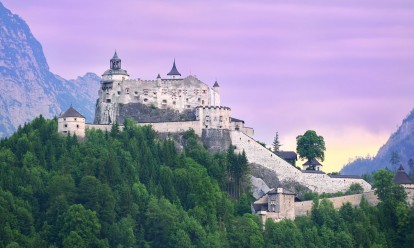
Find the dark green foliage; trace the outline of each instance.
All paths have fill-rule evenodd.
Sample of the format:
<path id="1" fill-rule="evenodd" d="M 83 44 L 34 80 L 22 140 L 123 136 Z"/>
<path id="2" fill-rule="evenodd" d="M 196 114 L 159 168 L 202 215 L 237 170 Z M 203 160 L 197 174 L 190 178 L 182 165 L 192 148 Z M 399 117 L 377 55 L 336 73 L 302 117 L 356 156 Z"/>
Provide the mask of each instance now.
<path id="1" fill-rule="evenodd" d="M 272 144 L 273 152 L 275 152 L 275 153 L 280 151 L 280 147 L 283 145 L 280 144 L 278 132 L 277 131 L 274 139 L 274 140 Z"/>
<path id="2" fill-rule="evenodd" d="M 312 130 L 307 130 L 304 135 L 300 135 L 296 137 L 297 143 L 297 152 L 300 158 L 303 159 L 311 160 L 315 158 L 322 160 L 320 161 L 324 161 L 324 151 L 326 150 L 325 145 L 324 139 L 322 136 L 318 136 L 316 132 Z M 313 165 L 311 169 L 314 169 Z"/>
<path id="3" fill-rule="evenodd" d="M 227 247 L 410 247 L 414 241 L 414 209 L 405 204 L 405 196 L 397 186 L 389 183 L 390 177 L 382 172 L 374 177 L 376 181 L 375 185 L 384 200 L 378 207 L 371 207 L 363 200 L 359 209 L 348 204 L 337 210 L 327 201 L 316 204 L 309 216 L 298 218 L 294 221 L 266 222 L 264 230 L 257 216 L 250 214 L 250 204 L 253 200 L 249 192 L 248 163 L 245 154 L 236 154 L 232 147 L 224 154 L 211 155 L 200 144 L 193 131 L 184 134 L 184 153 L 177 152 L 176 145 L 171 139 L 157 141 L 155 132 L 148 126 L 138 127 L 126 119 L 124 132 L 114 125 L 111 132 L 88 130 L 84 141 L 80 142 L 75 136 L 61 136 L 56 131 L 56 120 L 49 120 L 39 117 L 31 123 L 19 128 L 18 132 L 0 142 L 0 247 Z M 350 192 L 360 192 L 357 185 L 351 187 Z"/>

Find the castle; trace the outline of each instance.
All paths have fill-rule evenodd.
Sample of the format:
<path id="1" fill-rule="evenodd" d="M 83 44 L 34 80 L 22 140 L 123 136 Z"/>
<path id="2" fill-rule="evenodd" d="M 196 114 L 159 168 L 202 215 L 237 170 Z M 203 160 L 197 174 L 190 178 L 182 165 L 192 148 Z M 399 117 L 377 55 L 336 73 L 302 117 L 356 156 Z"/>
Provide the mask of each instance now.
<path id="1" fill-rule="evenodd" d="M 352 183 L 357 183 L 362 186 L 365 192 L 371 191 L 371 185 L 359 177 L 345 176 L 336 176 L 328 175 L 321 171 L 312 171 L 300 170 L 290 164 L 258 143 L 253 139 L 254 131 L 251 127 L 246 127 L 244 121 L 231 116 L 231 109 L 221 105 L 219 84 L 215 82 L 211 88 L 205 83 L 194 76 L 181 77 L 174 60 L 173 66 L 165 79 L 159 75 L 153 80 L 130 79 L 128 73 L 121 66 L 121 61 L 116 52 L 111 60 L 109 69 L 103 73 L 96 108 L 94 123 L 85 123 L 85 118 L 73 108 L 71 107 L 58 118 L 58 131 L 65 134 L 75 134 L 82 139 L 85 135 L 85 130 L 91 128 L 110 131 L 113 123 L 119 123 L 121 130 L 123 121 L 127 118 L 135 120 L 138 125 L 150 125 L 159 133 L 180 133 L 192 129 L 200 136 L 204 144 L 212 151 L 224 151 L 232 144 L 237 152 L 245 151 L 249 162 L 275 174 L 282 185 L 287 183 L 296 182 L 315 192 L 322 193 L 334 193 L 340 191 L 344 192 L 349 189 Z M 286 216 L 293 216 L 290 211 Z M 283 191 L 275 191 L 275 195 Z M 290 199 L 289 193 L 285 198 Z"/>

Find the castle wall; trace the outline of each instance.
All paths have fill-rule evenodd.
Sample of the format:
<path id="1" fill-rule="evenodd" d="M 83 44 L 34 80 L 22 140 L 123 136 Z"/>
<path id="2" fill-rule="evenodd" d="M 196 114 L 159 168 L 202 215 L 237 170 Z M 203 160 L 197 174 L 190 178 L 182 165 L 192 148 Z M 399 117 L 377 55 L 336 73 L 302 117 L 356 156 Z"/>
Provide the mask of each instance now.
<path id="1" fill-rule="evenodd" d="M 230 118 L 231 113 L 231 109 L 227 107 L 219 106 L 221 107 L 213 106 L 200 106 L 196 108 L 196 119 L 200 121 L 203 128 L 210 129 L 230 129 L 231 125 Z"/>
<path id="2" fill-rule="evenodd" d="M 106 80 L 101 82 L 101 88 L 99 91 L 99 96 L 96 114 L 94 122 L 98 124 L 108 124 L 116 122 L 118 115 L 118 104 L 140 103 L 162 109 L 169 108 L 181 112 L 188 109 L 193 109 L 199 106 L 207 106 L 211 105 L 210 93 L 211 89 L 204 83 L 191 75 L 183 79 L 169 79 L 145 80 L 137 79 L 133 80 L 129 79 L 125 80 Z"/>
<path id="3" fill-rule="evenodd" d="M 173 133 L 184 132 L 190 129 L 190 128 L 194 130 L 196 134 L 200 136 L 201 138 L 202 132 L 201 127 L 199 121 L 186 121 L 184 122 L 174 122 L 152 123 L 135 123 L 138 125 L 142 126 L 147 125 L 151 125 L 154 130 L 161 133 Z M 105 124 L 86 124 L 86 128 L 91 128 L 98 129 L 104 131 L 110 131 L 112 126 L 113 125 Z M 119 127 L 121 131 L 123 130 L 123 126 L 121 124 Z"/>
<path id="4" fill-rule="evenodd" d="M 65 134 L 75 134 L 79 137 L 84 137 L 85 135 L 85 118 L 75 117 L 67 117 L 63 118 L 58 118 L 58 132 Z"/>
<path id="5" fill-rule="evenodd" d="M 332 178 L 325 174 L 319 174 L 303 173 L 270 151 L 242 132 L 236 131 L 232 131 L 231 134 L 232 144 L 236 147 L 235 151 L 240 152 L 245 151 L 249 163 L 253 163 L 258 164 L 275 172 L 281 182 L 286 182 L 291 180 L 299 182 L 313 191 L 320 193 L 334 193 L 340 191 L 344 192 L 349 189 L 352 183 L 358 183 L 363 187 L 364 191 L 370 191 L 372 186 L 363 179 L 343 178 Z"/>
<path id="6" fill-rule="evenodd" d="M 328 198 L 327 199 L 332 202 L 335 209 L 339 209 L 340 208 L 345 204 L 349 202 L 353 207 L 359 206 L 360 203 L 363 196 L 366 200 L 367 200 L 369 204 L 374 206 L 378 204 L 379 202 L 378 198 L 377 197 L 374 192 L 375 191 L 368 191 L 370 192 L 365 192 L 361 194 L 358 194 L 338 197 Z M 312 208 L 313 202 L 312 200 L 308 201 L 298 202 L 295 202 L 294 206 L 295 212 L 295 216 L 301 216 L 305 215 L 310 214 Z"/>

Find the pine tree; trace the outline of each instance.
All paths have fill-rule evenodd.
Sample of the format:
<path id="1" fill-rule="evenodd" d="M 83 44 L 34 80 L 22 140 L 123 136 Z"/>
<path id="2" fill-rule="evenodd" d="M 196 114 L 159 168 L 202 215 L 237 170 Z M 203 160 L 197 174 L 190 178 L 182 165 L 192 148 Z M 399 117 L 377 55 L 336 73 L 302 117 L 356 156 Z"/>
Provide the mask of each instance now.
<path id="1" fill-rule="evenodd" d="M 279 152 L 280 148 L 282 145 L 280 144 L 278 132 L 277 131 L 273 142 L 273 152 Z"/>

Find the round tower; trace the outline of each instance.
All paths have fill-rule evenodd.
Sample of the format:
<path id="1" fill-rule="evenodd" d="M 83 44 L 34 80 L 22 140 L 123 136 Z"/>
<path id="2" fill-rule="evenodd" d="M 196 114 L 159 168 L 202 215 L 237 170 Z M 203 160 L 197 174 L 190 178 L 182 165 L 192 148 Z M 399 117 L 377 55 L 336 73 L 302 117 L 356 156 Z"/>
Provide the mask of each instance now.
<path id="1" fill-rule="evenodd" d="M 83 116 L 76 110 L 71 106 L 70 107 L 70 108 L 60 116 L 59 115 L 58 122 L 58 132 L 64 134 L 74 134 L 81 138 L 85 137 L 85 117 Z"/>
<path id="2" fill-rule="evenodd" d="M 212 91 L 212 106 L 221 106 L 220 95 L 220 89 L 219 85 L 216 80 L 213 86 Z"/>
<path id="3" fill-rule="evenodd" d="M 110 60 L 110 69 L 107 70 L 103 73 L 102 78 L 102 84 L 108 84 L 106 83 L 111 82 L 114 80 L 119 80 L 117 81 L 125 80 L 129 79 L 129 76 L 126 70 L 123 70 L 121 66 L 121 60 L 118 56 L 116 50 L 113 56 Z"/>

